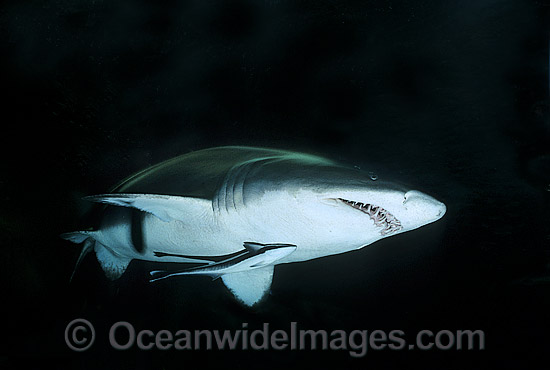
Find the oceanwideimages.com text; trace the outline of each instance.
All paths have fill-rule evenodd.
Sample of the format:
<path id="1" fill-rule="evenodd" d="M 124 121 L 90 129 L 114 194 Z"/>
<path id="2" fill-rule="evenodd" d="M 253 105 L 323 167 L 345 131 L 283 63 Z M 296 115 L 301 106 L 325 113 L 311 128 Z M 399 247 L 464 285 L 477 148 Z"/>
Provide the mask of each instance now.
<path id="1" fill-rule="evenodd" d="M 113 324 L 104 338 L 113 349 L 122 351 L 137 348 L 141 350 L 243 350 L 322 350 L 347 351 L 351 357 L 364 357 L 369 351 L 392 350 L 444 350 L 468 351 L 485 349 L 485 333 L 481 330 L 420 330 L 411 338 L 402 330 L 385 331 L 381 330 L 317 330 L 301 328 L 297 322 L 291 322 L 287 329 L 272 329 L 268 322 L 257 328 L 249 327 L 248 323 L 243 323 L 239 329 L 213 330 L 152 330 L 135 328 L 130 322 L 120 321 Z M 84 351 L 91 347 L 96 339 L 95 329 L 91 323 L 84 319 L 75 319 L 68 324 L 65 331 L 65 340 L 68 347 L 75 351 Z"/>

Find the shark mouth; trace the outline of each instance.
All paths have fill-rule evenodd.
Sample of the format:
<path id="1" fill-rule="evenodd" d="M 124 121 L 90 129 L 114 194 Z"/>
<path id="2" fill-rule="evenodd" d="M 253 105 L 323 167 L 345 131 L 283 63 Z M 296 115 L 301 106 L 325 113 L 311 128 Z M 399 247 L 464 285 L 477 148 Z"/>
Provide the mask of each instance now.
<path id="1" fill-rule="evenodd" d="M 344 199 L 338 198 L 341 202 L 358 210 L 359 210 L 368 215 L 369 215 L 370 219 L 374 221 L 375 226 L 382 227 L 384 228 L 379 232 L 384 236 L 397 232 L 403 228 L 400 221 L 384 208 L 375 205 L 369 204 L 365 204 Z"/>

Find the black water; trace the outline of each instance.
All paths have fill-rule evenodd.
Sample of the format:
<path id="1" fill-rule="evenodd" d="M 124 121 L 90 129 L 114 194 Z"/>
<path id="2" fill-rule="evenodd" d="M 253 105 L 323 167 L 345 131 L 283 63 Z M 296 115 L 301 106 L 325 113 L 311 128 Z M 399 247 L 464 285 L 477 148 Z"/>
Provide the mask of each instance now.
<path id="1" fill-rule="evenodd" d="M 274 368 L 324 369 L 411 368 L 435 369 L 544 368 L 550 343 L 550 252 L 549 245 L 550 145 L 548 36 L 550 3 L 546 1 L 266 1 L 165 2 L 143 1 L 13 1 L 3 3 L 0 14 L 0 62 L 3 116 L 0 225 L 4 321 L 0 362 L 2 369 L 30 368 L 89 369 Z M 80 197 L 104 192 L 127 175 L 170 157 L 208 147 L 231 144 L 275 147 L 318 153 L 377 173 L 379 177 L 405 181 L 447 203 L 448 213 L 441 221 L 410 233 L 386 239 L 360 251 L 296 265 L 278 266 L 271 296 L 255 310 L 238 306 L 218 281 L 193 277 L 155 286 L 147 283 L 148 264 L 133 263 L 120 282 L 107 282 L 93 256 L 86 259 L 72 283 L 68 281 L 79 250 L 58 237 L 60 233 L 89 226 L 89 206 Z M 486 350 L 370 351 L 362 358 L 351 358 L 347 351 L 291 350 L 115 351 L 106 337 L 111 324 L 121 320 L 131 322 L 138 330 L 219 329 L 259 329 L 268 322 L 271 329 L 289 329 L 292 321 L 305 330 L 404 330 L 411 339 L 418 330 L 484 330 Z M 96 326 L 96 342 L 87 352 L 72 352 L 64 343 L 64 329 L 74 318 L 86 318 Z"/>

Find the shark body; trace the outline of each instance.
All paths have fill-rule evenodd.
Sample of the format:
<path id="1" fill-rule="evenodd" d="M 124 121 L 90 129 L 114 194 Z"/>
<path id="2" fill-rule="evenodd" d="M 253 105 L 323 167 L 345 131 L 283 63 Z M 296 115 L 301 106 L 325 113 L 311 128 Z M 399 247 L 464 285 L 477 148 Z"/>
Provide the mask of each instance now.
<path id="1" fill-rule="evenodd" d="M 371 179 L 366 173 L 318 156 L 281 150 L 247 147 L 220 147 L 188 153 L 144 170 L 125 180 L 108 194 L 85 197 L 90 201 L 106 204 L 97 230 L 66 233 L 62 237 L 73 242 L 85 244 L 77 265 L 88 251 L 94 250 L 107 277 L 115 279 L 121 276 L 132 259 L 165 262 L 200 263 L 199 267 L 174 273 L 152 272 L 152 281 L 187 275 L 207 275 L 220 278 L 239 301 L 250 307 L 259 302 L 271 286 L 275 264 L 298 262 L 359 249 L 381 239 L 417 228 L 440 219 L 446 211 L 445 205 L 426 194 L 384 181 Z"/>

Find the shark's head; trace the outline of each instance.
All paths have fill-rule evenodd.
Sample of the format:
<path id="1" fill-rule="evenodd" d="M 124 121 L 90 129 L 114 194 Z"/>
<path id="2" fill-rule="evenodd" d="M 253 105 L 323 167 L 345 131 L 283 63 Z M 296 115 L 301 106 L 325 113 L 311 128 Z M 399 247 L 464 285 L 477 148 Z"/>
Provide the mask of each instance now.
<path id="1" fill-rule="evenodd" d="M 383 238 L 412 230 L 440 219 L 446 212 L 446 206 L 427 194 L 396 184 L 380 180 L 364 172 L 316 157 L 294 155 L 261 161 L 248 162 L 228 176 L 215 202 L 218 209 L 234 209 L 240 216 L 231 219 L 241 219 L 233 228 L 240 229 L 263 235 L 263 242 L 289 242 L 297 245 L 298 249 L 291 255 L 294 259 L 305 250 L 309 250 L 312 255 L 300 257 L 304 259 L 358 249 Z"/>
<path id="2" fill-rule="evenodd" d="M 326 210 L 332 212 L 335 216 L 346 220 L 352 218 L 353 222 L 359 217 L 366 221 L 368 216 L 371 225 L 375 227 L 381 236 L 387 236 L 415 229 L 439 219 L 446 213 L 446 206 L 430 196 L 415 190 L 400 190 L 388 187 L 379 189 L 366 187 L 362 189 L 353 190 L 339 189 L 322 194 L 319 201 L 327 205 Z"/>
<path id="3" fill-rule="evenodd" d="M 350 248 L 355 249 L 362 247 L 382 238 L 413 230 L 438 220 L 446 213 L 446 205 L 423 192 L 408 189 L 389 183 L 374 181 L 367 179 L 358 184 L 355 179 L 346 184 L 346 178 L 340 178 L 340 184 L 331 184 L 327 186 L 318 186 L 304 187 L 296 193 L 296 198 L 299 208 L 310 222 L 319 226 L 315 231 L 318 236 L 322 235 L 328 244 L 338 243 L 348 244 Z"/>
<path id="4" fill-rule="evenodd" d="M 289 238 L 288 240 L 297 240 L 297 244 L 309 242 L 334 253 L 360 248 L 382 238 L 413 230 L 440 219 L 446 213 L 446 206 L 427 194 L 392 183 L 379 180 L 357 170 L 336 166 L 317 166 L 298 170 L 288 170 L 285 177 L 278 177 L 269 181 L 269 185 L 260 182 L 261 186 L 255 187 L 256 194 L 263 194 L 259 198 L 262 211 L 254 216 L 257 226 L 280 230 L 284 229 L 289 230 L 289 234 L 304 238 L 300 240 Z M 277 223 L 278 227 L 272 227 L 271 223 Z"/>

